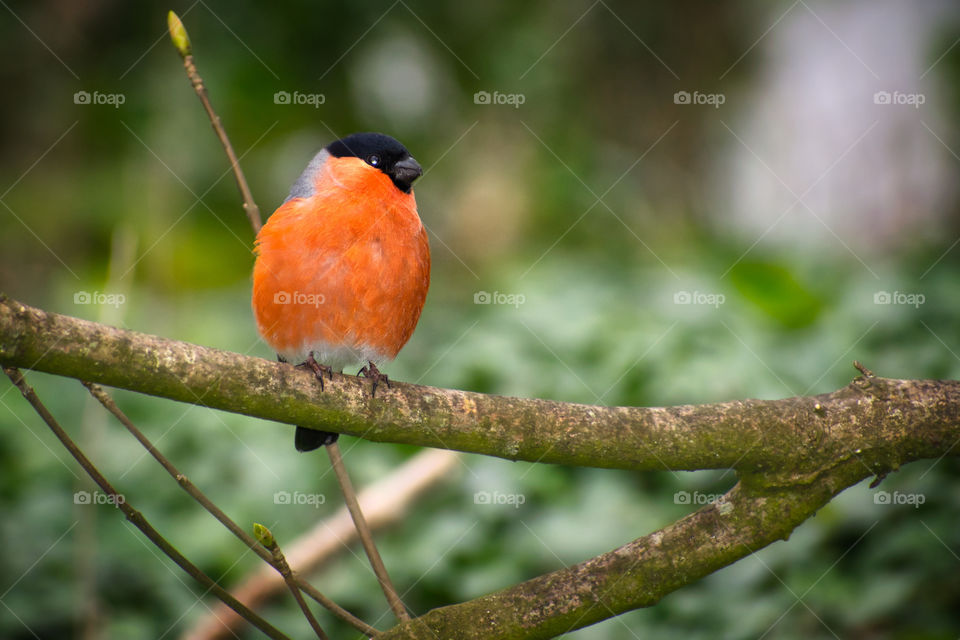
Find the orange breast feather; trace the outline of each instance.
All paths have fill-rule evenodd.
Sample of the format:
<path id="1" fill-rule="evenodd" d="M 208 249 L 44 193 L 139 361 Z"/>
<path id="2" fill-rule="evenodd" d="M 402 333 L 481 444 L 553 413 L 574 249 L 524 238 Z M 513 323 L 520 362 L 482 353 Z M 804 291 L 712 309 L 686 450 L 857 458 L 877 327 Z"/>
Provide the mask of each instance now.
<path id="1" fill-rule="evenodd" d="M 430 259 L 427 236 L 417 214 L 414 196 L 399 191 L 386 175 L 356 158 L 329 158 L 316 178 L 316 195 L 290 200 L 277 209 L 260 231 L 257 239 L 253 289 L 253 308 L 259 332 L 268 344 L 290 362 L 302 362 L 312 350 L 318 362 L 340 366 L 356 361 L 392 359 L 412 335 L 424 303 L 429 285 Z"/>

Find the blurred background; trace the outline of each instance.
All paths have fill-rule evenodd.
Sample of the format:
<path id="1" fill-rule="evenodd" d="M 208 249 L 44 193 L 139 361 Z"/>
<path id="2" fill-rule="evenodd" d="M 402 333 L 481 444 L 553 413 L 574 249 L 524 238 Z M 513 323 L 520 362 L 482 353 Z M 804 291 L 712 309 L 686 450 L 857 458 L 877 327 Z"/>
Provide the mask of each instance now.
<path id="1" fill-rule="evenodd" d="M 433 284 L 417 332 L 388 372 L 394 379 L 477 391 L 611 405 L 662 405 L 825 393 L 849 383 L 856 358 L 882 376 L 907 378 L 960 378 L 958 170 L 960 166 L 960 5 L 948 2 L 851 1 L 634 3 L 620 1 L 439 3 L 411 0 L 392 2 L 10 1 L 0 2 L 0 140 L 0 291 L 33 306 L 181 340 L 272 358 L 257 336 L 249 309 L 252 238 L 228 164 L 166 35 L 166 10 L 178 10 L 190 34 L 200 70 L 265 216 L 277 206 L 314 152 L 334 139 L 358 130 L 384 131 L 402 140 L 427 170 L 415 191 L 434 257 Z M 645 609 L 566 635 L 572 639 L 685 638 L 956 638 L 960 629 L 960 488 L 956 458 L 913 463 L 869 491 L 867 481 L 843 493 L 784 542 L 779 542 Z M 734 484 L 734 474 L 722 471 L 639 473 L 538 465 L 464 455 L 462 464 L 377 538 L 393 577 L 415 612 L 468 599 L 591 557 L 667 525 Z M 0 389 L 0 637 L 178 637 L 207 615 L 207 598 L 110 506 L 76 499 L 90 489 L 81 472 L 14 390 Z M 324 457 L 295 454 L 290 427 L 117 391 L 117 402 L 184 472 L 240 523 L 269 522 L 281 543 L 294 539 L 342 504 Z M 258 565 L 256 559 L 184 494 L 76 382 L 28 372 L 28 380 L 121 491 L 190 558 L 229 587 Z M 392 619 L 357 549 L 327 561 L 314 579 L 335 601 L 384 628 Z M 344 438 L 348 465 L 359 487 L 384 477 L 417 450 Z M 309 631 L 288 595 L 269 604 L 266 616 L 299 638 Z M 328 496 L 321 505 L 276 504 L 277 490 Z M 321 615 L 333 638 L 358 635 Z"/>

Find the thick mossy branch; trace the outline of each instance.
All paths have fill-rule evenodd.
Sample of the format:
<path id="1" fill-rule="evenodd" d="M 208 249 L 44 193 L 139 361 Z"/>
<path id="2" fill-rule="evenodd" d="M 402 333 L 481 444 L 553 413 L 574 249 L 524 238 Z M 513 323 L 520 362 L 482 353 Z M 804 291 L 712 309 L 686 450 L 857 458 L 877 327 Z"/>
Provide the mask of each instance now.
<path id="1" fill-rule="evenodd" d="M 953 381 L 916 381 L 858 377 L 851 385 L 829 394 L 769 401 L 747 400 L 704 405 L 651 408 L 598 406 L 491 395 L 398 383 L 371 398 L 368 383 L 355 377 L 339 375 L 322 391 L 312 375 L 293 366 L 116 328 L 33 308 L 0 296 L 0 363 L 55 374 L 270 420 L 348 434 L 374 440 L 458 450 L 511 459 L 584 466 L 646 470 L 687 470 L 727 468 L 764 475 L 773 483 L 812 482 L 822 471 L 847 460 L 856 460 L 867 473 L 881 474 L 913 459 L 942 456 L 945 442 L 956 441 L 960 419 L 960 383 Z"/>
<path id="2" fill-rule="evenodd" d="M 801 488 L 767 488 L 742 481 L 717 501 L 659 531 L 581 563 L 461 604 L 435 609 L 422 616 L 398 625 L 378 637 L 382 640 L 419 640 L 426 637 L 464 640 L 548 639 L 636 608 L 652 606 L 668 594 L 787 536 L 836 494 L 865 475 L 858 462 L 849 461 Z"/>

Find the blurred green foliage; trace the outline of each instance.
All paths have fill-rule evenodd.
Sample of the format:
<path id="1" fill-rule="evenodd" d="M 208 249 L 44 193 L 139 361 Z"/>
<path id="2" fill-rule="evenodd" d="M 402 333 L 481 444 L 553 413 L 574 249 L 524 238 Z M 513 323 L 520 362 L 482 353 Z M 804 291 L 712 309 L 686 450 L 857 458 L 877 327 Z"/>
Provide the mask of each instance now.
<path id="1" fill-rule="evenodd" d="M 278 5 L 173 2 L 193 40 L 196 59 L 265 215 L 275 207 L 312 153 L 332 139 L 356 130 L 383 130 L 401 139 L 429 171 L 415 189 L 434 252 L 433 284 L 419 328 L 389 372 L 394 379 L 487 392 L 616 405 L 660 405 L 823 393 L 848 383 L 854 358 L 891 377 L 960 377 L 959 252 L 952 237 L 853 254 L 842 245 L 773 247 L 715 222 L 697 190 L 718 128 L 713 114 L 685 112 L 679 126 L 628 173 L 623 173 L 679 116 L 669 96 L 684 86 L 709 87 L 775 18 L 755 3 L 630 4 L 558 5 L 551 3 L 293 3 Z M 165 36 L 166 3 L 12 2 L 0 23 L 2 172 L 0 290 L 35 306 L 270 359 L 249 318 L 250 233 L 224 156 Z M 568 635 L 573 638 L 956 638 L 960 600 L 957 460 L 912 463 L 878 488 L 926 497 L 921 506 L 878 504 L 865 482 L 843 493 L 791 537 L 668 597 L 658 605 Z M 467 599 L 596 555 L 672 522 L 695 508 L 675 496 L 722 493 L 736 481 L 728 471 L 635 473 L 515 463 L 467 455 L 459 471 L 417 504 L 400 525 L 378 535 L 384 559 L 415 612 Z M 74 504 L 74 492 L 91 488 L 27 405 L 8 387 L 0 391 L 0 577 L 0 637 L 15 638 L 77 636 L 84 617 L 82 581 L 94 579 L 106 637 L 164 637 L 181 633 L 207 611 L 197 587 L 106 505 Z M 240 523 L 266 523 L 283 545 L 339 507 L 337 488 L 322 456 L 295 454 L 291 428 L 117 391 L 119 405 L 190 478 Z M 257 563 L 185 495 L 75 382 L 28 372 L 29 382 L 131 502 L 207 573 L 231 586 Z M 315 576 L 319 587 L 348 609 L 384 628 L 392 618 L 361 555 L 345 551 Z M 344 451 L 358 487 L 381 478 L 415 450 L 345 438 Z M 299 637 L 307 625 L 286 596 L 268 606 L 267 617 Z M 747 56 L 722 83 L 732 96 L 751 82 L 757 56 Z M 526 94 L 522 108 L 474 104 L 475 91 Z M 275 504 L 275 491 L 321 493 L 329 499 L 317 507 Z M 77 291 L 125 293 L 120 307 L 74 304 Z M 74 104 L 76 91 L 124 94 L 121 107 Z M 874 304 L 881 291 L 923 293 L 922 306 Z M 275 104 L 278 91 L 324 94 L 321 106 Z M 521 505 L 476 505 L 478 491 L 525 497 Z M 516 305 L 474 304 L 477 292 L 513 294 Z M 714 296 L 715 304 L 677 304 L 681 294 Z M 959 47 L 943 58 L 948 77 L 957 78 Z M 323 618 L 333 638 L 353 638 L 352 631 Z"/>

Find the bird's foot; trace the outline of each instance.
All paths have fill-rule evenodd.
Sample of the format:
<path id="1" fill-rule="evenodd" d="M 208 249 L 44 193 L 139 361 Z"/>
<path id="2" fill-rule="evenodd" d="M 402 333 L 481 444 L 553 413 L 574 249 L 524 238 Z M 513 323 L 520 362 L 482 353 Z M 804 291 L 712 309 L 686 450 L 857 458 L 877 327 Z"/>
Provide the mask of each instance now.
<path id="1" fill-rule="evenodd" d="M 332 382 L 332 375 L 333 371 L 331 366 L 320 364 L 314 359 L 313 352 L 310 352 L 307 359 L 298 366 L 307 367 L 312 371 L 319 382 L 320 382 L 321 390 L 324 390 L 324 381 L 323 377 L 325 373 Z"/>
<path id="2" fill-rule="evenodd" d="M 388 376 L 382 373 L 372 361 L 368 361 L 368 365 L 363 367 L 357 374 L 359 376 L 363 376 L 372 380 L 372 385 L 371 396 L 375 398 L 375 393 L 377 388 L 380 383 L 385 383 L 388 389 L 390 386 L 390 381 Z"/>

